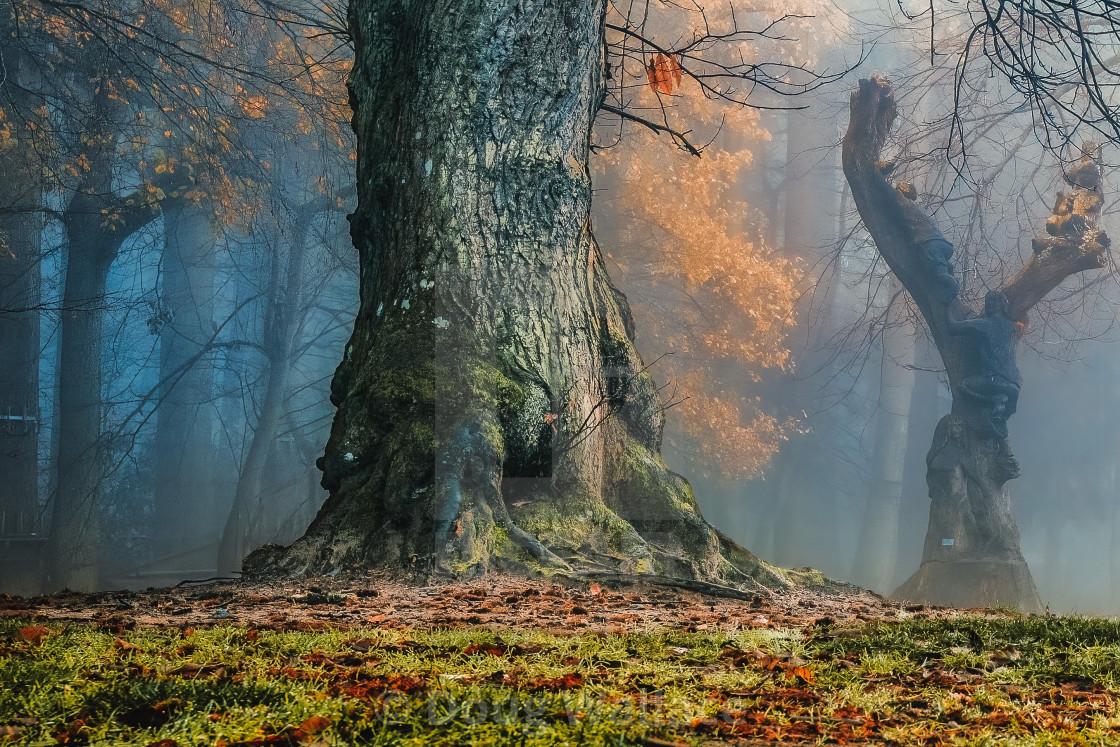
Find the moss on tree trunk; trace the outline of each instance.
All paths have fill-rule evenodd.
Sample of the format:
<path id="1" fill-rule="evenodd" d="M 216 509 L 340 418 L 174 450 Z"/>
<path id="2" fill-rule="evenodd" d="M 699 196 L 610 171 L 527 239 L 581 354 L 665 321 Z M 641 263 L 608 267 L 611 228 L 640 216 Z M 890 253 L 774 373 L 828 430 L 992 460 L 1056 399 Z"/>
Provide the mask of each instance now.
<path id="1" fill-rule="evenodd" d="M 632 345 L 633 326 L 625 298 L 610 283 L 590 228 L 589 130 L 604 89 L 603 2 L 550 0 L 411 3 L 353 0 L 349 14 L 357 58 L 350 84 L 358 146 L 359 206 L 350 221 L 361 262 L 361 309 L 331 389 L 338 410 L 321 467 L 331 496 L 305 536 L 289 548 L 267 548 L 246 559 L 247 573 L 318 571 L 370 567 L 471 578 L 493 569 L 544 572 L 589 571 L 669 575 L 742 585 L 784 585 L 790 578 L 734 545 L 704 521 L 686 480 L 668 470 L 659 453 L 664 414 L 655 387 Z"/>

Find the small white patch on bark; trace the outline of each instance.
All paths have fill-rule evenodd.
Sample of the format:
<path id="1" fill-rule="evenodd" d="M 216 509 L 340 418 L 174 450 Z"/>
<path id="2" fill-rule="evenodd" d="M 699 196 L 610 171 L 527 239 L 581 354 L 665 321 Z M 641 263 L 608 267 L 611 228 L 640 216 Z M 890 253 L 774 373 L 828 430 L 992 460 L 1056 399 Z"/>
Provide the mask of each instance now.
<path id="1" fill-rule="evenodd" d="M 425 162 L 424 167 L 425 173 L 427 176 L 431 176 L 433 169 L 433 160 L 429 159 Z"/>
<path id="2" fill-rule="evenodd" d="M 384 304 L 383 303 L 379 303 L 376 313 L 377 317 L 381 316 L 384 308 Z"/>
<path id="3" fill-rule="evenodd" d="M 404 299 L 401 303 L 401 308 L 405 310 L 409 309 L 410 307 L 410 302 L 408 299 Z"/>
<path id="4" fill-rule="evenodd" d="M 441 317 L 436 317 L 433 321 L 436 327 L 442 329 L 446 329 L 450 327 L 450 321 L 446 320 Z"/>

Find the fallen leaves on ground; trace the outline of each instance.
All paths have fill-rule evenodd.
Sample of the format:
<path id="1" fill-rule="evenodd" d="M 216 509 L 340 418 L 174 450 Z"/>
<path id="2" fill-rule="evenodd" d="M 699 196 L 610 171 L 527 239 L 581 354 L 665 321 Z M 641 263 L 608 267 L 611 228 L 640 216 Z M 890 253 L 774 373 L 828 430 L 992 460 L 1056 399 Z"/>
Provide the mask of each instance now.
<path id="1" fill-rule="evenodd" d="M 858 591 L 813 595 L 807 591 L 730 601 L 667 588 L 597 584 L 585 587 L 509 579 L 490 586 L 405 587 L 389 581 L 375 589 L 341 581 L 303 587 L 224 585 L 141 594 L 59 595 L 31 600 L 0 599 L 0 690 L 11 694 L 0 709 L 0 744 L 120 744 L 167 747 L 204 742 L 232 747 L 275 745 L 392 744 L 403 734 L 430 733 L 445 743 L 505 744 L 490 727 L 516 722 L 528 743 L 704 744 L 704 740 L 748 744 L 913 744 L 931 747 L 996 738 L 1110 742 L 1120 734 L 1112 716 L 1120 705 L 1114 677 L 1120 652 L 1120 623 L 1064 618 L 1025 618 L 1000 612 L 981 615 L 888 603 Z M 212 609 L 228 609 L 230 618 L 215 620 Z"/>

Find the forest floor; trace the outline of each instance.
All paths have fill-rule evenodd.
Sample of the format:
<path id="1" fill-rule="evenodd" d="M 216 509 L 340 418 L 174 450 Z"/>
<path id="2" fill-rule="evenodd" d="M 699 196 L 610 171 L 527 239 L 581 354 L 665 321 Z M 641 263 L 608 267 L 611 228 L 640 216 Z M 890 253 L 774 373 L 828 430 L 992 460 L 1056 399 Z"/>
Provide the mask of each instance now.
<path id="1" fill-rule="evenodd" d="M 958 610 L 892 603 L 853 588 L 797 589 L 740 599 L 712 597 L 670 586 L 558 583 L 501 577 L 474 584 L 412 586 L 376 577 L 265 585 L 221 582 L 142 592 L 56 595 L 31 599 L 0 597 L 0 745 L 125 744 L 151 747 L 381 744 L 642 745 L 901 744 L 1120 744 L 1120 622 L 1091 618 L 1023 616 L 1000 610 Z"/>

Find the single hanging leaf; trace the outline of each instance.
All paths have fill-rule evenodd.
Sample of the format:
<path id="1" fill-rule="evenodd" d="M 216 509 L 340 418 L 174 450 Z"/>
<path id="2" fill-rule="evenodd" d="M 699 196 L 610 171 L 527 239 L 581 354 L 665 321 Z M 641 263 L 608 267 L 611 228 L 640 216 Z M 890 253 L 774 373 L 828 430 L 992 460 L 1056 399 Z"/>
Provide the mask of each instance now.
<path id="1" fill-rule="evenodd" d="M 651 58 L 647 64 L 646 70 L 647 74 L 647 79 L 651 88 L 655 93 L 659 91 L 658 69 L 656 63 L 656 58 Z"/>
<path id="2" fill-rule="evenodd" d="M 679 86 L 682 78 L 681 69 L 675 55 L 666 55 L 659 52 L 650 59 L 646 68 L 647 78 L 652 89 L 656 92 L 671 94 L 675 88 Z"/>

